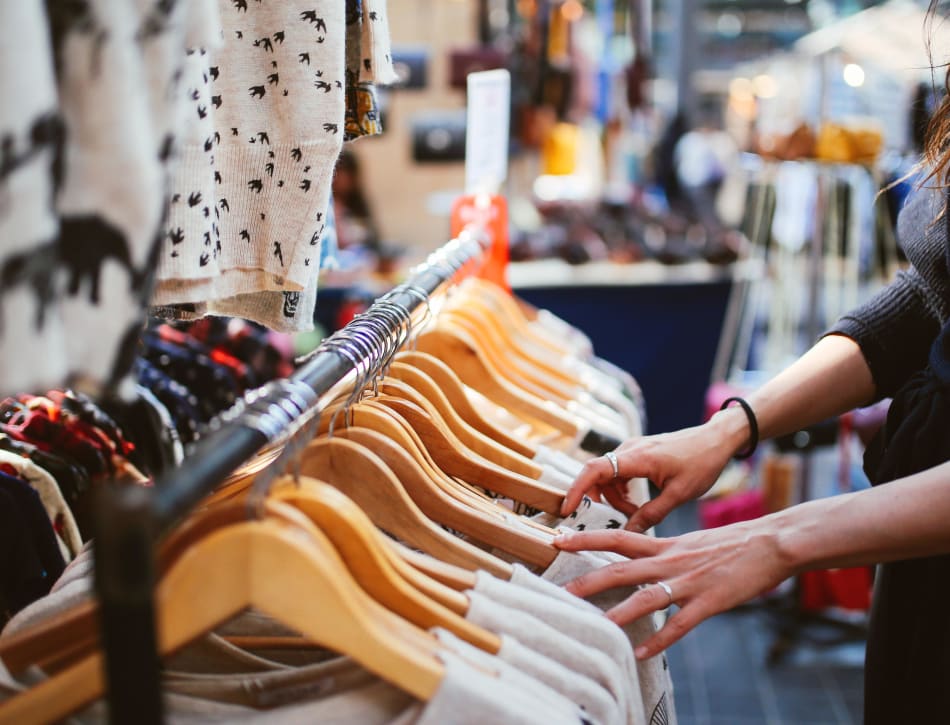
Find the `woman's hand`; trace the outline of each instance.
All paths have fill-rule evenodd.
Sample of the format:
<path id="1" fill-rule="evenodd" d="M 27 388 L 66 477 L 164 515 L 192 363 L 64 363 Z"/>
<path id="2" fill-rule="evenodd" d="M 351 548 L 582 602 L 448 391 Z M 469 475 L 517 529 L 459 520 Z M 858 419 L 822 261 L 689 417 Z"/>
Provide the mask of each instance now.
<path id="1" fill-rule="evenodd" d="M 664 589 L 654 583 L 662 580 L 671 588 L 673 600 L 680 608 L 653 637 L 639 646 L 635 653 L 638 659 L 645 659 L 660 653 L 708 617 L 729 609 L 768 590 L 796 572 L 791 557 L 780 547 L 776 524 L 769 517 L 710 530 L 697 531 L 674 538 L 662 539 L 619 530 L 590 531 L 562 534 L 555 539 L 555 546 L 566 551 L 596 550 L 614 552 L 628 557 L 630 561 L 614 563 L 580 577 L 565 585 L 568 591 L 580 597 L 587 597 L 615 587 L 649 584 L 606 613 L 611 620 L 622 625 L 670 605 L 670 597 Z"/>
<path id="2" fill-rule="evenodd" d="M 669 433 L 628 440 L 615 450 L 619 474 L 615 478 L 612 463 L 604 456 L 588 461 L 566 495 L 561 515 L 573 513 L 585 494 L 598 501 L 604 498 L 615 508 L 629 517 L 626 529 L 641 533 L 663 520 L 676 506 L 700 496 L 712 486 L 730 458 L 742 445 L 748 434 L 746 419 L 741 409 L 727 409 L 703 425 Z M 639 477 L 649 478 L 661 491 L 658 497 L 640 507 L 626 500 L 627 480 Z"/>

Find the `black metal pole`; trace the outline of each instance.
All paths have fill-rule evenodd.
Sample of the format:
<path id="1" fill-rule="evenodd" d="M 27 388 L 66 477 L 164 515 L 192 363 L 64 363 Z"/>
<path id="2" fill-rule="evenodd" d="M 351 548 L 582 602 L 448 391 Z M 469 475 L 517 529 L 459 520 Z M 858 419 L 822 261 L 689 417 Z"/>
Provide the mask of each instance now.
<path id="1" fill-rule="evenodd" d="M 102 491 L 95 500 L 95 581 L 99 603 L 99 626 L 102 650 L 106 653 L 105 666 L 110 723 L 117 725 L 135 722 L 144 725 L 161 725 L 163 718 L 160 671 L 155 625 L 153 544 L 154 540 L 154 520 L 150 489 L 129 486 L 121 489 Z"/>

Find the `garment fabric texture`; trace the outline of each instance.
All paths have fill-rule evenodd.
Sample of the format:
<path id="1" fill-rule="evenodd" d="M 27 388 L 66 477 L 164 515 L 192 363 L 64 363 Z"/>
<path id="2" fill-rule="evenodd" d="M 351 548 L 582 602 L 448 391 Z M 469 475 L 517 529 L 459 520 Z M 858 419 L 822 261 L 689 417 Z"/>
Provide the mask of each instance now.
<path id="1" fill-rule="evenodd" d="M 548 593 L 576 606 L 594 608 L 600 612 L 605 612 L 623 601 L 637 590 L 633 587 L 623 587 L 606 591 L 592 597 L 586 603 L 560 588 L 577 577 L 607 565 L 626 560 L 622 556 L 608 552 L 572 552 L 560 551 L 552 564 L 539 577 L 546 584 L 540 585 L 532 582 L 523 569 L 516 566 L 512 581 L 531 588 L 545 587 Z M 635 674 L 638 678 L 641 696 L 648 723 L 659 725 L 677 722 L 672 681 L 665 653 L 650 659 L 636 663 Z M 620 529 L 626 524 L 627 518 L 609 506 L 597 503 L 585 496 L 573 514 L 559 520 L 547 514 L 539 514 L 534 520 L 554 528 L 578 531 L 612 529 Z M 656 633 L 657 623 L 653 614 L 626 624 L 622 629 L 634 649 Z M 648 498 L 648 493 L 636 486 L 631 486 L 632 500 L 640 502 Z"/>
<path id="2" fill-rule="evenodd" d="M 467 593 L 471 606 L 465 617 L 468 621 L 501 635 L 512 637 L 535 652 L 559 663 L 590 679 L 606 690 L 624 712 L 629 712 L 629 691 L 623 675 L 617 665 L 607 654 L 586 645 L 573 636 L 559 631 L 548 623 L 522 610 L 505 606 L 478 592 L 472 591 Z"/>
<path id="3" fill-rule="evenodd" d="M 244 317 L 282 332 L 312 331 L 319 273 L 336 246 L 334 232 L 328 233 L 331 177 L 344 140 L 382 132 L 374 84 L 395 81 L 389 45 L 389 28 L 385 0 L 327 0 L 272 3 L 219 1 L 224 26 L 222 48 L 195 52 L 188 58 L 186 85 L 194 107 L 182 164 L 174 180 L 170 213 L 153 302 L 157 313 L 177 319 L 195 319 L 208 314 Z"/>
<path id="4" fill-rule="evenodd" d="M 17 362 L 2 369 L 3 392 L 10 393 L 68 385 L 94 395 L 127 390 L 136 341 L 153 285 L 167 181 L 176 161 L 176 138 L 183 120 L 184 99 L 179 82 L 186 49 L 196 42 L 210 45 L 209 0 L 181 3 L 156 3 L 149 0 L 91 0 L 81 3 L 44 3 L 39 0 L 25 0 L 0 7 L 0 26 L 13 29 L 0 52 L 2 67 L 25 69 L 3 75 L 4 104 L 0 114 L 0 273 L 3 299 L 0 308 L 0 359 Z"/>
<path id="5" fill-rule="evenodd" d="M 303 292 L 318 270 L 319 244 L 329 200 L 331 175 L 341 147 L 345 104 L 344 79 L 345 0 L 295 1 L 274 3 L 220 1 L 224 42 L 220 49 L 191 55 L 190 82 L 195 116 L 180 170 L 174 181 L 166 244 L 160 262 L 155 304 L 199 303 L 262 291 Z"/>
<path id="6" fill-rule="evenodd" d="M 52 585 L 64 570 L 65 564 L 50 522 L 36 492 L 26 482 L 0 472 L 0 522 L 4 525 L 0 533 L 3 555 L 0 559 L 0 578 L 4 595 L 0 601 L 0 617 L 5 620 L 32 602 L 48 593 Z"/>
<path id="7" fill-rule="evenodd" d="M 898 218 L 897 239 L 911 265 L 906 271 L 898 272 L 896 279 L 866 303 L 838 320 L 828 333 L 847 336 L 857 342 L 870 368 L 875 384 L 878 399 L 892 396 L 916 372 L 926 367 L 931 346 L 941 328 L 950 316 L 950 261 L 948 255 L 946 223 L 940 217 L 946 198 L 939 189 L 920 188 L 911 196 Z"/>
<path id="8" fill-rule="evenodd" d="M 621 629 L 602 616 L 600 611 L 585 611 L 541 592 L 498 579 L 484 572 L 478 572 L 475 590 L 501 605 L 526 612 L 590 648 L 607 654 L 623 674 L 623 681 L 627 703 L 626 708 L 622 713 L 623 721 L 632 724 L 646 722 L 635 660 L 629 642 Z"/>

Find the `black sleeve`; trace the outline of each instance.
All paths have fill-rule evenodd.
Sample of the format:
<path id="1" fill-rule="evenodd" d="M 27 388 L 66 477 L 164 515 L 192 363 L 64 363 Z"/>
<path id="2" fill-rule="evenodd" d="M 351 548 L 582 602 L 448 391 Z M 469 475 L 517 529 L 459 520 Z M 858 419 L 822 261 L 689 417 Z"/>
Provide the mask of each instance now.
<path id="1" fill-rule="evenodd" d="M 936 311 L 925 303 L 932 295 L 919 273 L 912 268 L 898 273 L 897 278 L 863 305 L 843 316 L 826 334 L 836 334 L 851 338 L 858 344 L 870 369 L 876 388 L 876 399 L 891 397 L 913 373 L 926 367 L 930 346 L 941 328 Z"/>

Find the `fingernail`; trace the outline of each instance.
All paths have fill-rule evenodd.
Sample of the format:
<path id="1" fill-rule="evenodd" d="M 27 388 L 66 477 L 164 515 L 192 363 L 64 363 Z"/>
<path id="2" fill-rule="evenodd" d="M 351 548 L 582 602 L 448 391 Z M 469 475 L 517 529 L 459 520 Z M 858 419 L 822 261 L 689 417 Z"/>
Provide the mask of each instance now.
<path id="1" fill-rule="evenodd" d="M 644 646 L 639 647 L 634 650 L 635 657 L 639 660 L 646 659 L 648 655 L 648 649 Z"/>
<path id="2" fill-rule="evenodd" d="M 554 537 L 553 542 L 555 546 L 566 545 L 571 540 L 571 535 L 567 534 L 559 534 Z"/>
<path id="3" fill-rule="evenodd" d="M 576 589 L 576 588 L 573 582 L 567 583 L 569 584 L 564 585 L 564 589 L 569 593 L 575 595 L 577 594 Z"/>
<path id="4" fill-rule="evenodd" d="M 628 529 L 631 532 L 639 534 L 644 534 L 645 530 L 641 525 L 637 524 L 631 524 Z"/>

